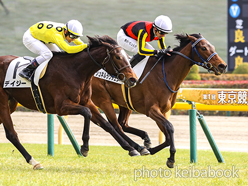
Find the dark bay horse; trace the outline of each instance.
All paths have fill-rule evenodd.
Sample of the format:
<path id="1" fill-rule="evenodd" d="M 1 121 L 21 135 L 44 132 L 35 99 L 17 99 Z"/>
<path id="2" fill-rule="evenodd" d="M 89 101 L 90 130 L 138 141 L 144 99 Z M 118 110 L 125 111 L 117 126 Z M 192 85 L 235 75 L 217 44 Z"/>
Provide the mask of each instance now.
<path id="1" fill-rule="evenodd" d="M 124 149 L 129 151 L 130 156 L 140 155 L 135 149 L 126 142 L 102 116 L 91 100 L 91 84 L 92 76 L 101 68 L 102 68 L 112 75 L 117 76 L 125 82 L 126 86 L 131 87 L 135 85 L 137 80 L 137 76 L 133 71 L 129 64 L 126 52 L 121 47 L 117 45 L 116 41 L 107 36 L 88 37 L 89 41 L 89 47 L 85 50 L 76 54 L 54 53 L 54 56 L 48 64 L 46 74 L 39 82 L 40 89 L 42 93 L 47 112 L 52 114 L 65 115 L 75 115 L 79 114 L 85 117 L 82 141 L 81 151 L 84 156 L 87 156 L 88 151 L 89 129 L 90 120 L 111 134 Z M 7 139 L 19 150 L 29 164 L 33 165 L 33 169 L 41 169 L 42 165 L 37 162 L 26 150 L 19 141 L 16 131 L 14 129 L 12 120 L 10 114 L 15 111 L 18 103 L 32 110 L 37 110 L 30 88 L 3 88 L 3 85 L 7 69 L 11 61 L 18 57 L 16 56 L 9 55 L 7 56 L 0 56 L 0 124 L 3 123 Z"/>
<path id="2" fill-rule="evenodd" d="M 210 71 L 213 71 L 217 76 L 224 72 L 227 66 L 225 62 L 218 56 L 213 45 L 212 45 L 199 34 L 193 34 L 191 35 L 176 35 L 176 39 L 180 42 L 179 46 L 173 49 L 175 51 L 169 56 L 165 56 L 159 60 L 155 57 L 150 57 L 148 62 L 140 79 L 142 80 L 149 71 L 150 73 L 142 83 L 138 82 L 136 86 L 130 90 L 130 97 L 134 109 L 138 112 L 144 114 L 154 120 L 158 126 L 160 130 L 164 133 L 166 141 L 158 146 L 153 148 L 149 148 L 150 153 L 153 154 L 170 145 L 170 156 L 167 161 L 167 166 L 173 169 L 175 160 L 174 156 L 176 151 L 174 144 L 174 129 L 172 124 L 165 118 L 165 114 L 172 108 L 176 101 L 177 92 L 182 82 L 187 75 L 194 64 L 202 66 Z M 150 142 L 149 138 L 146 132 L 133 128 L 128 126 L 128 119 L 132 111 L 128 109 L 127 105 L 122 95 L 121 85 L 94 77 L 92 83 L 92 100 L 106 115 L 111 124 L 117 128 L 118 128 L 119 123 L 124 131 L 138 135 L 149 144 Z M 118 121 L 113 107 L 112 102 L 118 105 L 120 110 L 118 119 Z M 134 142 L 130 141 L 128 142 L 131 144 Z"/>

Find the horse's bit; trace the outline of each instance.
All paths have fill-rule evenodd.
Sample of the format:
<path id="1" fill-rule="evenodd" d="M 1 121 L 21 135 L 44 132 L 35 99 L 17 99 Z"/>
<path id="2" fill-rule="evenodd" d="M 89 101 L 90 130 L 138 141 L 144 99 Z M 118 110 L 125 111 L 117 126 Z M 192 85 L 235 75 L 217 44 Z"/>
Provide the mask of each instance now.
<path id="1" fill-rule="evenodd" d="M 87 51 L 92 60 L 101 68 L 106 71 L 105 64 L 109 62 L 110 61 L 114 69 L 116 74 L 118 75 L 116 76 L 117 75 L 112 75 L 111 73 L 111 75 L 117 78 L 121 81 L 126 81 L 126 79 L 125 74 L 124 74 L 120 72 L 126 68 L 130 67 L 130 64 L 127 65 L 121 68 L 118 68 L 114 61 L 113 60 L 110 55 L 116 48 L 122 48 L 121 46 L 117 46 L 113 48 L 109 51 L 108 49 L 106 50 L 107 56 L 106 56 L 101 64 L 95 61 L 93 57 L 91 55 L 89 51 L 89 47 L 88 46 Z M 118 78 L 121 76 L 119 75 L 123 75 L 124 78 L 122 79 Z"/>

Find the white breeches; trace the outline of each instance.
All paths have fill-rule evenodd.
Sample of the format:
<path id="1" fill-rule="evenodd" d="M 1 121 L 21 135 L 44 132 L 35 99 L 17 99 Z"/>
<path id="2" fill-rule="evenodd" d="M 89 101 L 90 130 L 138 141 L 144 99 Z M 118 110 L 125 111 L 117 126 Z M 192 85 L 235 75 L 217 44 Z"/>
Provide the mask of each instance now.
<path id="1" fill-rule="evenodd" d="M 138 53 L 138 51 L 137 40 L 134 39 L 128 36 L 124 33 L 123 29 L 120 29 L 120 30 L 117 35 L 117 41 L 118 45 L 119 45 L 126 50 L 133 53 Z M 145 47 L 145 48 L 149 49 L 154 50 L 153 46 L 146 42 Z"/>
<path id="2" fill-rule="evenodd" d="M 50 51 L 57 51 L 57 52 L 61 51 L 59 47 L 55 44 L 45 44 L 39 40 L 35 39 L 32 35 L 29 29 L 24 33 L 23 38 L 23 43 L 26 47 L 28 49 L 32 52 L 39 55 L 39 56 L 36 57 L 36 61 L 40 64 L 45 61 L 48 60 L 49 60 L 53 57 L 53 53 Z"/>

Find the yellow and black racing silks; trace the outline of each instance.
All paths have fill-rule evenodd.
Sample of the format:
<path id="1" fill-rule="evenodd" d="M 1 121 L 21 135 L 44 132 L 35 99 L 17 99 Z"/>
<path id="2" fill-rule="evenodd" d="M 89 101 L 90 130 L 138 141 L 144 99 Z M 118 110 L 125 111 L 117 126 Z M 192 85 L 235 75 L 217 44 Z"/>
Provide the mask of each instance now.
<path id="1" fill-rule="evenodd" d="M 81 38 L 75 39 L 73 42 L 77 45 L 73 46 L 69 45 L 65 40 L 64 29 L 64 24 L 47 21 L 41 21 L 43 22 L 39 22 L 30 27 L 30 31 L 33 37 L 41 41 L 46 44 L 51 43 L 55 44 L 63 50 L 67 52 L 68 53 L 76 53 L 81 51 L 87 48 L 87 44 L 83 43 L 80 39 Z"/>

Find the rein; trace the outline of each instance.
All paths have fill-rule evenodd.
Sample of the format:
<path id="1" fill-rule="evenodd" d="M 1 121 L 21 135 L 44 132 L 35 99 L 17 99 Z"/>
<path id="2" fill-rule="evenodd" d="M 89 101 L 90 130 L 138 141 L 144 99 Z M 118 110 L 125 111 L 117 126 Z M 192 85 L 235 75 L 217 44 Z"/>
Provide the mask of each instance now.
<path id="1" fill-rule="evenodd" d="M 110 55 L 116 48 L 123 48 L 119 46 L 117 46 L 113 48 L 109 51 L 108 48 L 106 51 L 107 55 L 104 59 L 102 63 L 98 63 L 93 57 L 90 53 L 89 49 L 91 48 L 89 47 L 87 47 L 87 50 L 88 54 L 94 63 L 102 69 L 106 71 L 105 64 L 109 62 L 110 61 L 114 69 L 116 74 L 118 75 L 116 76 L 117 75 L 113 75 L 111 76 L 116 77 L 121 81 L 125 81 L 126 79 L 125 75 L 122 73 L 120 72 L 124 69 L 130 67 L 130 65 L 127 65 L 121 68 L 118 68 L 114 61 L 113 60 Z M 124 76 L 123 80 L 120 79 L 119 76 L 122 75 Z"/>

